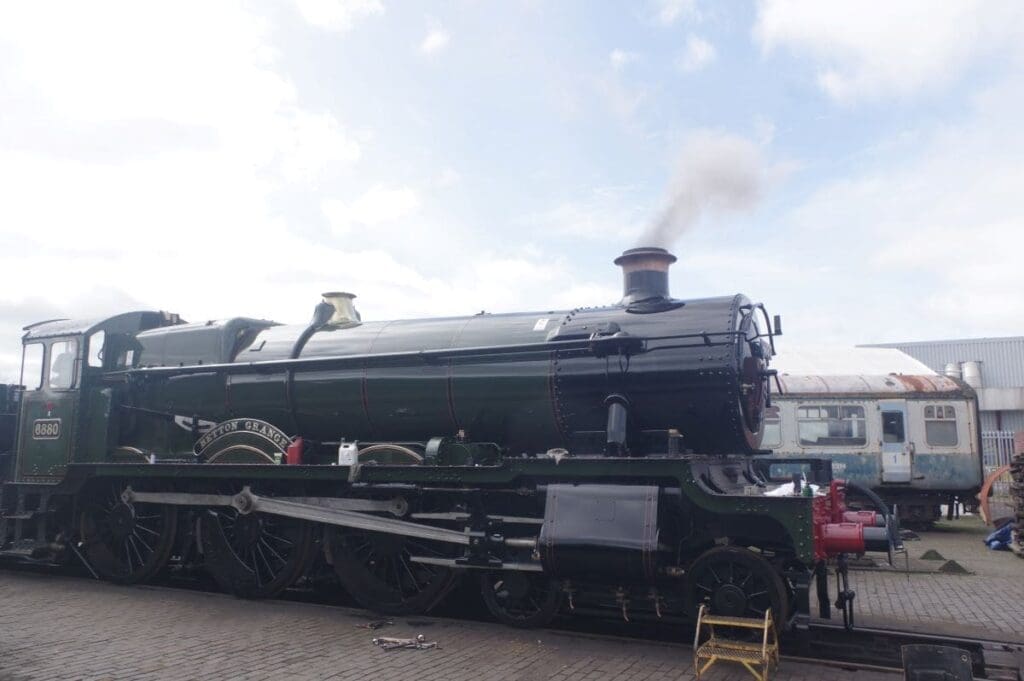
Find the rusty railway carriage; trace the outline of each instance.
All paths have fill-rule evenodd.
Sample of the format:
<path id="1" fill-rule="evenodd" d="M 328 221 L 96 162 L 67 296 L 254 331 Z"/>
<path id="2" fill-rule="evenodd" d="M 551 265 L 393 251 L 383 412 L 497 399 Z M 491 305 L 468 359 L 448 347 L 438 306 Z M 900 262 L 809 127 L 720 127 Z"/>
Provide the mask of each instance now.
<path id="1" fill-rule="evenodd" d="M 778 377 L 779 394 L 773 397 L 773 406 L 766 411 L 762 445 L 773 453 L 764 459 L 772 465 L 771 474 L 781 474 L 787 466 L 779 459 L 817 457 L 831 459 L 834 473 L 871 489 L 887 504 L 898 511 L 900 525 L 928 526 L 940 518 L 940 505 L 960 501 L 969 507 L 975 506 L 984 475 L 976 392 L 966 383 L 943 375 L 881 375 L 825 376 L 782 375 Z"/>
<path id="2" fill-rule="evenodd" d="M 668 294 L 668 267 L 676 258 L 660 248 L 624 252 L 625 298 L 604 308 L 363 323 L 349 294 L 326 294 L 307 327 L 243 318 L 192 324 L 160 312 L 133 312 L 95 321 L 49 320 L 25 329 L 22 387 L 4 396 L 9 407 L 18 400 L 17 418 L 10 417 L 0 533 L 3 556 L 39 561 L 80 560 L 100 577 L 129 584 L 147 580 L 174 561 L 200 562 L 224 588 L 246 597 L 274 597 L 319 564 L 328 564 L 350 595 L 366 607 L 389 613 L 422 612 L 439 603 L 459 578 L 477 580 L 488 609 L 503 622 L 524 626 L 543 624 L 562 608 L 601 607 L 630 614 L 685 615 L 704 603 L 729 616 L 760 613 L 771 606 L 780 620 L 802 628 L 809 620 L 812 581 L 824 612 L 829 608 L 827 558 L 893 547 L 888 515 L 844 510 L 842 482 L 833 481 L 816 494 L 773 496 L 750 462 L 760 448 L 777 324 L 743 295 L 679 301 Z M 850 606 L 844 573 L 839 603 Z"/>

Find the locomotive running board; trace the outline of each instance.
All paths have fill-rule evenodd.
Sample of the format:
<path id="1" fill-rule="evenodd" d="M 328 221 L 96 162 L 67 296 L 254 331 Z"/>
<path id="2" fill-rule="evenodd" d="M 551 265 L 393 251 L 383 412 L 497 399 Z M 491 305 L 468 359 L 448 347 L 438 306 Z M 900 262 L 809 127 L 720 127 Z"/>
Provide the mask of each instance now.
<path id="1" fill-rule="evenodd" d="M 455 544 L 470 545 L 470 536 L 461 532 L 404 521 L 368 515 L 356 511 L 374 511 L 395 512 L 405 500 L 397 499 L 382 501 L 355 499 L 319 498 L 266 498 L 253 494 L 247 485 L 238 495 L 221 495 L 163 492 L 136 492 L 129 485 L 120 496 L 125 503 L 150 503 L 185 506 L 225 506 L 234 508 L 242 515 L 257 512 L 369 531 L 381 532 Z"/>

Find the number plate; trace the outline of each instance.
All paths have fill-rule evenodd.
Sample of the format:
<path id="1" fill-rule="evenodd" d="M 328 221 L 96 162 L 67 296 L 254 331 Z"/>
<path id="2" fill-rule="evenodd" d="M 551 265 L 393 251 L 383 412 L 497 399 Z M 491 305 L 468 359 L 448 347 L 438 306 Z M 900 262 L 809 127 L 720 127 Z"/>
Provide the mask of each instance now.
<path id="1" fill-rule="evenodd" d="M 32 435 L 33 439 L 42 440 L 59 439 L 61 434 L 61 419 L 52 418 L 50 419 L 38 419 L 33 422 L 33 426 Z"/>

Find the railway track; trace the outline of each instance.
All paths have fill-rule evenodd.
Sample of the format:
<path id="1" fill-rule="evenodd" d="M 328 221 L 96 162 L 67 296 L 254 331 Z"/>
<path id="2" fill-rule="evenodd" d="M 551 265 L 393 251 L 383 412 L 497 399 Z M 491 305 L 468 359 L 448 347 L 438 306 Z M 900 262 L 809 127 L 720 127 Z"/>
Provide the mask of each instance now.
<path id="1" fill-rule="evenodd" d="M 920 644 L 950 646 L 961 649 L 970 655 L 975 678 L 997 681 L 1024 681 L 1024 644 L 1000 639 L 962 636 L 894 628 L 858 626 L 848 631 L 841 625 L 817 619 L 806 632 L 789 632 L 781 635 L 782 656 L 784 660 L 852 669 L 899 671 L 902 667 L 902 645 Z M 693 625 L 682 619 L 667 617 L 659 620 L 642 616 L 627 624 L 607 611 L 578 608 L 572 617 L 560 617 L 542 631 L 549 635 L 598 637 L 613 640 L 642 640 L 681 648 L 688 657 L 693 637 Z M 432 618 L 447 618 L 478 621 L 492 621 L 483 605 L 472 598 L 459 598 L 457 594 L 429 616 L 398 618 L 419 621 Z M 318 604 L 322 606 L 362 610 L 336 589 L 330 591 L 311 587 L 288 590 L 283 600 Z M 213 580 L 200 575 L 167 575 L 146 588 L 221 592 Z M 3 570 L 58 574 L 83 579 L 93 578 L 78 565 L 55 566 L 26 563 L 5 563 L 0 566 Z"/>

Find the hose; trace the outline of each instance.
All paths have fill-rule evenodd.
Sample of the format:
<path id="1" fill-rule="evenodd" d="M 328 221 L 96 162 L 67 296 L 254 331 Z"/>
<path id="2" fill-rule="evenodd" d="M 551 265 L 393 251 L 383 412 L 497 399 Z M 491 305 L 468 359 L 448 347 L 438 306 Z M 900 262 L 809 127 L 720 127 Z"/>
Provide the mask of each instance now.
<path id="1" fill-rule="evenodd" d="M 890 540 L 890 564 L 892 561 L 892 547 L 901 548 L 900 531 L 898 516 L 892 513 L 886 503 L 871 489 L 854 481 L 846 480 L 845 487 L 849 490 L 859 493 L 871 501 L 876 508 L 886 518 L 886 525 Z"/>

